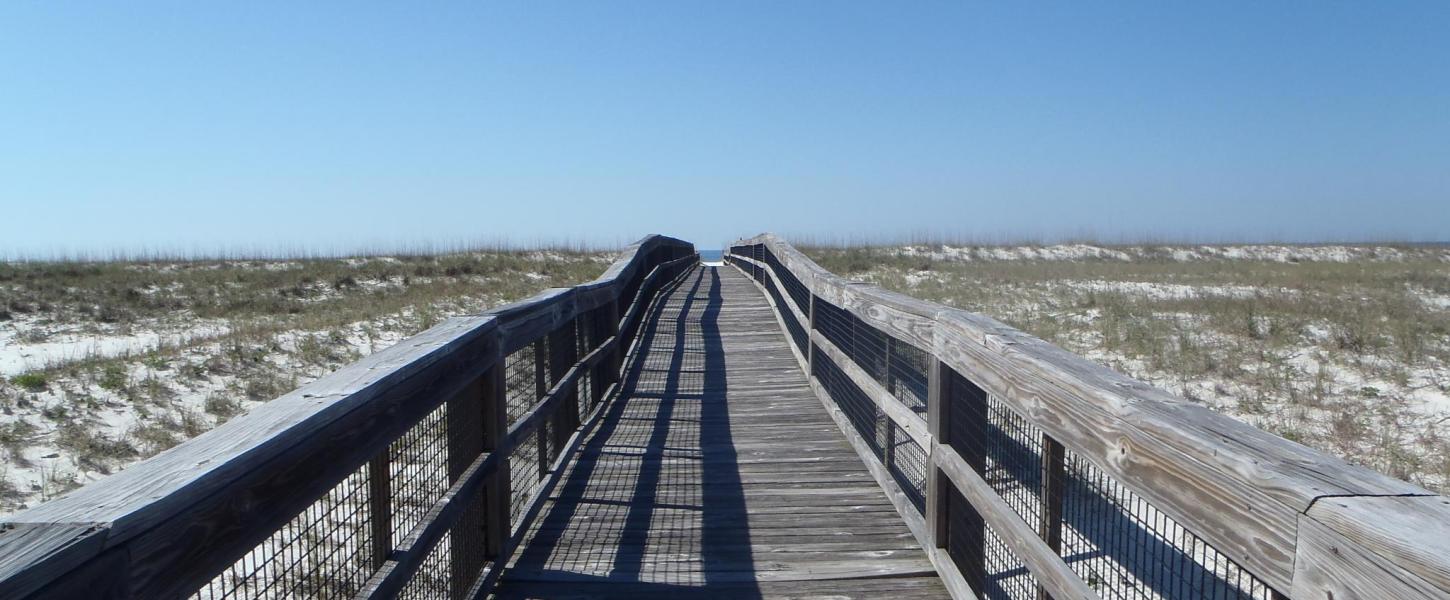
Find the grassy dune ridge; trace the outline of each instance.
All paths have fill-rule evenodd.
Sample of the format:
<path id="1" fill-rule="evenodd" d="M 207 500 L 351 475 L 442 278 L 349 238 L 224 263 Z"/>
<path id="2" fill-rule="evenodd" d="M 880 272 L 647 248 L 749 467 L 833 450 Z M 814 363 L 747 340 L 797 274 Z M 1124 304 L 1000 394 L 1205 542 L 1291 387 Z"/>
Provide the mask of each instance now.
<path id="1" fill-rule="evenodd" d="M 344 258 L 212 260 L 150 260 L 103 262 L 27 262 L 0 264 L 0 514 L 43 501 L 206 431 L 242 412 L 453 315 L 475 313 L 552 287 L 572 285 L 597 277 L 608 265 L 615 253 L 573 249 L 491 250 Z"/>
<path id="2" fill-rule="evenodd" d="M 827 270 L 914 296 L 989 315 L 1090 359 L 1277 434 L 1435 490 L 1450 488 L 1450 247 L 1378 245 L 1121 246 L 1068 244 L 1048 246 L 965 246 L 923 245 L 802 248 Z"/>

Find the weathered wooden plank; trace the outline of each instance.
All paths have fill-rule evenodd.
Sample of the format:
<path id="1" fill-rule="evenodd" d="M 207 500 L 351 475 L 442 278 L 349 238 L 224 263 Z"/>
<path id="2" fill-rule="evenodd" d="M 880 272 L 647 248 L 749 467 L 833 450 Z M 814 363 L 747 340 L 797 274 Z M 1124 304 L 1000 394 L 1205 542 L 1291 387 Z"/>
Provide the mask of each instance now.
<path id="1" fill-rule="evenodd" d="M 902 600 L 921 598 L 940 598 L 940 585 L 934 577 L 894 577 L 890 578 L 854 580 L 847 590 L 834 580 L 814 581 L 748 581 L 732 583 L 713 581 L 703 584 L 592 582 L 582 581 L 560 582 L 534 582 L 529 587 L 530 596 L 501 593 L 498 599 L 547 598 L 562 600 L 638 600 L 700 598 L 746 598 L 771 599 L 830 598 L 836 600 L 873 600 L 886 597 Z"/>
<path id="2" fill-rule="evenodd" d="M 1415 496 L 1411 497 L 1332 497 L 1320 499 L 1300 520 L 1293 598 L 1334 598 L 1342 600 L 1353 598 L 1450 598 L 1450 499 L 1440 496 Z"/>
<path id="3" fill-rule="evenodd" d="M 1373 552 L 1315 519 L 1305 516 L 1300 519 L 1295 573 L 1290 595 L 1296 599 L 1368 600 L 1389 598 L 1410 600 L 1431 599 L 1443 600 L 1450 597 L 1445 588 L 1437 585 Z"/>
<path id="4" fill-rule="evenodd" d="M 6 596 L 20 596 L 40 588 L 62 575 L 84 564 L 86 560 L 99 555 L 104 547 L 107 533 L 105 524 L 97 523 L 0 523 L 0 581 L 4 582 L 3 590 Z M 31 565 L 44 565 L 44 569 L 32 568 Z M 105 588 L 101 585 L 97 585 L 98 590 Z"/>

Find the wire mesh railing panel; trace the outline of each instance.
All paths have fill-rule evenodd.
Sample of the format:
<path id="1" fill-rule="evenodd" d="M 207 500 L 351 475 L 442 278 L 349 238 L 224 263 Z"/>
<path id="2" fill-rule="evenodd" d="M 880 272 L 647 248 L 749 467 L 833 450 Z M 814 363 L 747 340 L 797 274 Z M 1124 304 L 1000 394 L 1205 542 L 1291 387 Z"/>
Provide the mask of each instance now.
<path id="1" fill-rule="evenodd" d="M 843 353 L 848 356 L 852 356 L 852 344 L 854 338 L 852 334 L 852 317 L 845 311 L 830 303 L 816 299 L 814 323 L 817 330 Z"/>
<path id="2" fill-rule="evenodd" d="M 862 440 L 867 443 L 878 460 L 883 458 L 883 442 L 884 435 L 880 432 L 885 416 L 877 405 L 838 367 L 829 360 L 823 358 L 814 361 L 812 366 L 815 376 L 828 393 L 831 399 L 840 409 Z"/>
<path id="3" fill-rule="evenodd" d="M 1104 598 L 1128 600 L 1171 598 L 1241 599 L 1271 599 L 1273 591 L 1227 557 L 1093 465 L 1081 455 L 1062 448 L 1006 402 L 952 372 L 949 384 L 946 443 L 956 450 L 1006 504 L 1055 549 L 1078 576 Z"/>
<path id="4" fill-rule="evenodd" d="M 548 419 L 543 419 L 535 422 L 540 425 L 527 435 L 509 454 L 510 480 L 510 523 L 517 525 L 521 515 L 543 475 L 540 465 L 541 452 L 546 453 L 549 441 Z"/>
<path id="5" fill-rule="evenodd" d="M 596 333 L 594 322 L 594 315 L 592 311 L 587 311 L 578 315 L 573 321 L 572 326 L 575 332 L 576 351 L 575 356 L 581 358 L 585 356 L 597 346 Z"/>
<path id="6" fill-rule="evenodd" d="M 928 412 L 928 400 L 929 370 L 934 363 L 934 356 L 907 342 L 892 339 L 888 351 L 888 361 L 886 379 L 883 384 L 887 391 L 916 413 L 923 416 Z"/>
<path id="7" fill-rule="evenodd" d="M 785 324 L 791 340 L 803 355 L 807 353 L 809 348 L 809 340 L 805 329 L 799 321 L 795 313 L 784 307 L 782 298 L 775 286 L 767 285 L 766 288 L 771 298 L 782 309 L 776 312 Z"/>
<path id="8" fill-rule="evenodd" d="M 1018 514 L 1027 523 L 1038 530 L 1041 516 L 1041 434 L 999 401 L 967 380 L 953 373 L 947 405 L 947 441 Z"/>
<path id="9" fill-rule="evenodd" d="M 1156 599 L 1160 598 L 1247 599 L 1272 600 L 1273 592 L 1265 583 L 1250 574 L 1229 557 L 1218 551 L 1093 465 L 1082 456 L 1069 450 L 1065 455 L 1063 478 L 1063 509 L 1062 556 L 1073 570 L 1098 593 L 1109 599 Z"/>
<path id="10" fill-rule="evenodd" d="M 771 269 L 775 277 L 791 298 L 797 308 L 803 313 L 808 313 L 811 293 L 807 287 L 801 283 L 795 275 L 779 262 L 773 252 L 765 247 L 764 252 L 765 262 Z"/>
<path id="11" fill-rule="evenodd" d="M 509 354 L 505 359 L 505 390 L 507 422 L 511 425 L 533 408 L 549 385 L 548 340 L 546 336 Z"/>
<path id="12" fill-rule="evenodd" d="M 955 449 L 1011 508 L 1041 536 L 1042 532 L 1042 502 L 1043 480 L 1042 455 L 1043 433 L 996 397 L 988 394 L 964 378 L 952 372 L 950 387 L 947 443 Z"/>
<path id="13" fill-rule="evenodd" d="M 1039 587 L 1035 578 L 1022 561 L 985 522 L 977 511 L 957 489 L 947 486 L 943 508 L 947 525 L 946 552 L 967 583 L 979 597 L 995 600 L 1039 600 Z"/>
<path id="14" fill-rule="evenodd" d="M 399 600 L 437 600 L 453 597 L 453 578 L 450 573 L 451 555 L 451 532 L 449 532 L 431 549 L 398 595 Z"/>
<path id="15" fill-rule="evenodd" d="M 992 528 L 986 526 L 984 550 L 986 579 L 983 583 L 986 590 L 985 596 L 990 599 L 1025 599 L 1038 600 L 1040 587 L 1035 577 L 1020 558 L 1001 540 Z"/>
<path id="16" fill-rule="evenodd" d="M 450 487 L 448 471 L 448 449 L 447 406 L 445 402 L 432 411 L 390 445 L 390 484 L 392 519 L 392 540 L 398 540 L 418 525 L 425 514 L 440 500 Z"/>
<path id="17" fill-rule="evenodd" d="M 369 510 L 370 490 L 367 465 L 352 474 L 197 591 L 191 598 L 201 600 L 308 598 L 317 599 L 350 598 L 359 591 L 372 572 L 372 522 Z"/>
<path id="18" fill-rule="evenodd" d="M 888 348 L 891 338 L 883 332 L 867 324 L 848 312 L 846 316 L 851 323 L 853 340 L 849 356 L 859 367 L 879 383 L 885 383 L 888 363 Z"/>
<path id="19" fill-rule="evenodd" d="M 888 468 L 891 475 L 919 513 L 925 514 L 926 492 L 927 452 L 898 425 L 891 421 L 893 429 L 892 443 Z"/>

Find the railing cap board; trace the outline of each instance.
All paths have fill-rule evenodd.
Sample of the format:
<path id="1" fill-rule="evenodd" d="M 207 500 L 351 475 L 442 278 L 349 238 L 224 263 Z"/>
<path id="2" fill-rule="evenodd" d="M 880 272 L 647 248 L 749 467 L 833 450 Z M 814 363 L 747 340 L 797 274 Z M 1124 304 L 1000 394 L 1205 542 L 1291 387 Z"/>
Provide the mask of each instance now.
<path id="1" fill-rule="evenodd" d="M 659 235 L 650 235 L 625 249 L 602 276 L 588 283 L 568 288 L 550 288 L 528 298 L 491 309 L 484 314 L 499 317 L 500 331 L 505 340 L 503 352 L 507 354 L 531 342 L 534 337 L 555 328 L 582 313 L 599 307 L 616 298 L 622 291 L 623 283 L 637 274 L 642 257 L 661 247 L 673 247 L 693 253 L 693 245 L 677 239 Z"/>
<path id="2" fill-rule="evenodd" d="M 1440 496 L 1406 496 L 1376 497 L 1323 497 L 1301 517 L 1301 542 L 1297 558 L 1295 584 L 1292 595 L 1296 598 L 1408 598 L 1419 597 L 1450 598 L 1450 568 L 1446 567 L 1450 556 L 1450 499 Z"/>
<path id="3" fill-rule="evenodd" d="M 599 284 L 612 282 L 637 268 L 634 256 L 646 254 L 658 247 L 675 247 L 685 249 L 693 252 L 694 247 L 692 243 L 671 237 L 652 233 L 622 250 L 618 259 L 597 278 L 593 281 L 579 286 L 586 288 Z"/>
<path id="4" fill-rule="evenodd" d="M 1278 589 L 1288 590 L 1293 582 L 1300 515 L 1328 497 L 1433 496 L 1432 492 L 1267 433 L 1091 362 L 991 318 L 859 284 L 829 273 L 777 236 L 767 233 L 736 243 L 768 245 L 778 261 L 814 293 L 893 336 L 916 344 L 987 390 L 1002 397 L 1032 422 Z M 1401 526 L 1403 522 L 1446 523 L 1447 514 L 1430 501 L 1415 501 L 1401 508 L 1416 515 L 1372 513 L 1362 515 L 1349 539 L 1381 541 L 1366 545 L 1374 556 L 1411 559 L 1393 554 L 1396 549 L 1443 547 L 1445 538 L 1430 539 L 1432 528 Z M 1429 572 L 1450 572 L 1450 552 L 1421 552 L 1413 556 Z"/>
<path id="5" fill-rule="evenodd" d="M 312 438 L 402 382 L 486 336 L 503 336 L 531 331 L 528 322 L 558 322 L 565 312 L 570 319 L 579 310 L 573 289 L 554 288 L 525 301 L 503 306 L 482 315 L 450 318 L 433 327 L 253 409 L 208 432 L 53 500 L 0 519 L 0 589 L 19 598 L 55 581 L 77 567 L 159 525 L 174 520 L 205 499 L 219 498 L 241 475 L 278 467 L 274 459 Z M 600 296 L 592 290 L 605 289 L 616 295 L 647 254 L 657 247 L 674 247 L 694 251 L 690 243 L 653 234 L 628 247 L 600 278 L 587 284 L 592 299 Z"/>

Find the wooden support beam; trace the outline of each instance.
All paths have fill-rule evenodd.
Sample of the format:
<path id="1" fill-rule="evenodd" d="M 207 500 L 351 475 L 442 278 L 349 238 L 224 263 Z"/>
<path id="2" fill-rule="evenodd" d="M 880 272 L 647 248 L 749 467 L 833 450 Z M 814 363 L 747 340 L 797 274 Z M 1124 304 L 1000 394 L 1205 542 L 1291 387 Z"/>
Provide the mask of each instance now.
<path id="1" fill-rule="evenodd" d="M 379 570 L 392 552 L 392 526 L 391 453 L 391 445 L 383 448 L 369 463 L 368 473 L 369 483 L 369 519 L 372 549 L 372 567 Z"/>
<path id="2" fill-rule="evenodd" d="M 504 555 L 508 550 L 505 545 L 511 534 L 510 514 L 511 504 L 510 460 L 507 452 L 498 451 L 503 445 L 508 428 L 506 383 L 504 362 L 501 356 L 494 366 L 486 372 L 483 379 L 483 450 L 499 454 L 498 465 L 492 475 L 488 477 L 484 494 L 485 531 L 486 537 L 484 552 L 487 557 L 494 558 Z"/>
<path id="3" fill-rule="evenodd" d="M 1041 536 L 1046 545 L 1060 556 L 1062 548 L 1063 510 L 1067 474 L 1065 467 L 1065 448 L 1048 434 L 1042 434 L 1041 439 L 1042 454 L 1041 465 L 1041 501 L 1042 505 L 1038 528 Z M 1045 588 L 1039 588 L 1039 600 L 1054 600 Z"/>
<path id="4" fill-rule="evenodd" d="M 553 358 L 550 348 L 551 339 L 547 336 L 540 338 L 533 343 L 535 392 L 533 404 L 543 403 L 554 383 L 551 366 Z M 538 476 L 541 480 L 548 470 L 549 441 L 546 427 L 538 427 L 534 433 L 536 449 L 536 457 Z M 510 427 L 516 423 L 507 423 Z"/>
<path id="5" fill-rule="evenodd" d="M 556 458 L 559 449 L 575 428 L 578 408 L 578 382 L 571 382 L 564 392 L 563 405 L 554 412 L 550 421 L 549 455 L 541 458 L 541 480 L 548 467 Z M 549 334 L 550 362 L 551 378 L 557 385 L 574 366 L 578 358 L 577 337 L 578 333 L 577 320 L 572 320 Z"/>
<path id="6" fill-rule="evenodd" d="M 945 507 L 945 489 L 942 484 L 942 474 L 932 458 L 936 444 L 926 447 L 928 454 L 928 460 L 925 486 L 926 490 L 926 509 L 925 516 L 927 524 L 928 546 L 944 548 L 947 541 L 947 523 Z M 949 443 L 945 421 L 944 403 L 951 397 L 950 384 L 951 380 L 949 368 L 939 361 L 933 359 L 929 368 L 927 408 L 928 435 L 940 443 Z"/>

